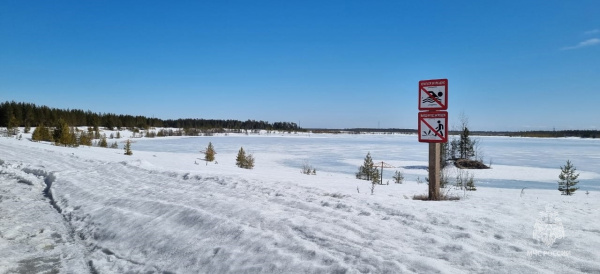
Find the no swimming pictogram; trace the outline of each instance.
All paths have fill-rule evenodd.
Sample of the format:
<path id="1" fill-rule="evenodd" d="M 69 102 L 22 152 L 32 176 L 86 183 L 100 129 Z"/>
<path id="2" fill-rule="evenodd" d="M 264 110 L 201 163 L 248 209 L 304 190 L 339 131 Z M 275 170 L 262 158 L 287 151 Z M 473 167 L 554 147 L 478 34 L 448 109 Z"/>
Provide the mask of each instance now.
<path id="1" fill-rule="evenodd" d="M 435 79 L 433 80 L 427 80 L 419 81 L 419 110 L 446 110 L 448 107 L 448 79 Z"/>
<path id="2" fill-rule="evenodd" d="M 448 123 L 448 113 L 445 111 L 432 111 L 428 112 L 419 112 L 419 123 L 418 127 L 419 135 L 419 142 L 436 143 L 446 143 L 448 138 L 448 131 L 447 127 Z"/>

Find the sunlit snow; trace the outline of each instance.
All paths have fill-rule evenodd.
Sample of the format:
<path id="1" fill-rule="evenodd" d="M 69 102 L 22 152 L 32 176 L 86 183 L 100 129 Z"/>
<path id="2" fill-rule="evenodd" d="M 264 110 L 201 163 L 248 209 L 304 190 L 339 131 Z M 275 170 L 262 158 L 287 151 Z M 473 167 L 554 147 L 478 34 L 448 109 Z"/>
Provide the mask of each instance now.
<path id="1" fill-rule="evenodd" d="M 479 138 L 485 161 L 492 163 L 492 169 L 472 171 L 477 182 L 477 191 L 467 192 L 450 188 L 441 191 L 462 197 L 459 201 L 428 202 L 412 200 L 413 195 L 427 193 L 427 183 L 416 183 L 426 177 L 427 145 L 418 143 L 415 135 L 334 135 L 273 133 L 235 134 L 197 137 L 134 138 L 132 157 L 123 155 L 122 142 L 119 149 L 91 147 L 68 148 L 28 141 L 26 133 L 21 140 L 0 137 L 0 273 L 466 273 L 553 273 L 600 273 L 600 191 L 600 140 L 490 137 Z M 384 170 L 384 182 L 390 181 L 389 185 L 376 186 L 373 196 L 368 182 L 355 179 L 354 174 L 369 151 L 375 162 L 384 161 L 396 167 Z M 573 197 L 562 196 L 557 189 L 559 167 L 570 159 L 580 172 L 580 189 Z M 256 157 L 256 167 L 251 170 L 236 168 L 235 157 L 240 146 Z M 565 235 L 554 240 L 550 246 L 534 236 L 540 234 L 540 223 L 551 229 L 560 225 Z M 211 141 L 215 148 L 217 163 L 204 163 L 201 152 Z M 396 169 L 406 176 L 404 184 L 394 184 L 391 177 Z M 316 175 L 304 175 L 299 171 L 305 162 L 316 168 Z M 544 215 L 560 216 L 549 224 Z M 448 176 L 452 179 L 458 170 L 449 167 Z M 49 182 L 51 186 L 47 196 L 43 192 Z"/>

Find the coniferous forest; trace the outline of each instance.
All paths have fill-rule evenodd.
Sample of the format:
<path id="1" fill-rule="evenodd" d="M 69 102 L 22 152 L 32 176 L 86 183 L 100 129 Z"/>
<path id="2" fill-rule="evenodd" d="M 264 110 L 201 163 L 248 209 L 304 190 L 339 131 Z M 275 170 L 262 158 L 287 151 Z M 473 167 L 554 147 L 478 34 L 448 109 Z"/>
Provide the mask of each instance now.
<path id="1" fill-rule="evenodd" d="M 0 103 L 0 127 L 6 127 L 10 128 L 19 127 L 36 127 L 40 125 L 48 126 L 52 127 L 57 125 L 61 119 L 70 126 L 80 126 L 103 127 L 111 130 L 115 128 L 134 128 L 147 129 L 153 127 L 165 127 L 191 129 L 235 129 L 256 130 L 260 129 L 273 130 L 295 131 L 300 129 L 296 123 L 286 122 L 279 122 L 271 123 L 264 121 L 246 120 L 248 121 L 230 120 L 206 119 L 189 119 L 165 120 L 157 118 L 151 118 L 143 116 L 124 115 L 120 115 L 109 113 L 97 113 L 76 109 L 64 109 L 52 108 L 45 106 L 38 106 L 32 103 L 12 102 L 8 102 Z"/>

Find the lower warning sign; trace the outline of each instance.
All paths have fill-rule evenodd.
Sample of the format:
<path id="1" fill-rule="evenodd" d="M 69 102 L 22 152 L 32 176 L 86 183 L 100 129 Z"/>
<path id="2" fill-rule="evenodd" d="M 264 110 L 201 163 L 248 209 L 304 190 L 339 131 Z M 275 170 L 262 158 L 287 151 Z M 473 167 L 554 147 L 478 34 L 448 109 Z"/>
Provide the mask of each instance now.
<path id="1" fill-rule="evenodd" d="M 418 127 L 419 135 L 419 142 L 434 143 L 446 143 L 448 139 L 447 135 L 448 133 L 447 124 L 448 126 L 448 113 L 445 111 L 430 111 L 428 112 L 419 112 L 419 117 L 418 119 L 419 123 Z"/>

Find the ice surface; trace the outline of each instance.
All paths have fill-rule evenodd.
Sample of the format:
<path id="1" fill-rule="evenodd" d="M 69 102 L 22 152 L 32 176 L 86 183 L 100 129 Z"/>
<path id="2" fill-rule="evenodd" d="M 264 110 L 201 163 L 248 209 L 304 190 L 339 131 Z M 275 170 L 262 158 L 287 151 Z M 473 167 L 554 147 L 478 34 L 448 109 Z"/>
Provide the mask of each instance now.
<path id="1" fill-rule="evenodd" d="M 416 136 L 386 135 L 284 135 L 245 136 L 241 135 L 183 138 L 135 139 L 132 156 L 125 156 L 122 149 L 117 150 L 91 147 L 67 148 L 22 140 L 0 138 L 1 213 L 0 232 L 0 273 L 56 271 L 60 273 L 429 273 L 596 273 L 600 272 L 600 231 L 599 192 L 591 189 L 589 196 L 581 190 L 571 197 L 561 196 L 556 187 L 559 166 L 569 157 L 582 173 L 582 179 L 591 185 L 598 180 L 598 144 L 597 140 L 539 139 L 548 143 L 537 148 L 528 139 L 484 138 L 485 154 L 494 157 L 493 169 L 475 173 L 478 180 L 507 185 L 528 182 L 551 185 L 552 190 L 480 187 L 474 192 L 453 191 L 463 199 L 453 202 L 423 202 L 410 199 L 413 195 L 426 193 L 428 185 L 415 183 L 416 176 L 425 176 L 426 145 L 416 143 Z M 355 179 L 353 174 L 369 150 L 375 161 L 387 161 L 407 174 L 406 183 L 377 186 L 374 195 L 370 194 L 368 182 Z M 535 225 L 548 209 L 560 215 L 565 235 L 548 247 L 532 236 Z M 250 171 L 235 167 L 235 156 L 240 146 L 256 156 L 256 167 Z M 199 151 L 207 146 L 209 141 L 216 147 L 218 164 L 204 162 Z M 58 212 L 42 194 L 50 173 L 53 177 L 50 191 Z M 317 175 L 303 175 L 299 171 L 304 160 L 317 168 Z M 541 154 L 548 161 L 530 161 Z M 394 169 L 388 169 L 385 175 L 390 179 Z"/>

